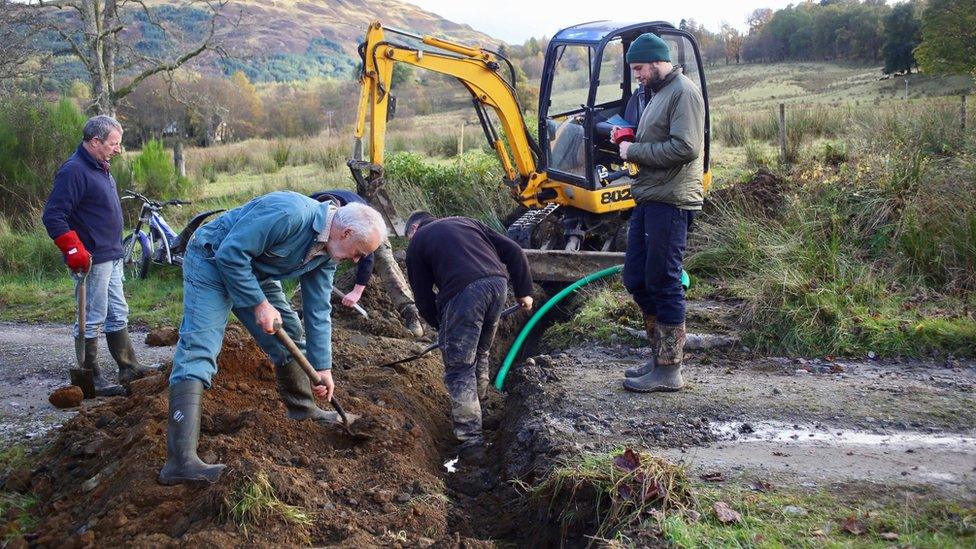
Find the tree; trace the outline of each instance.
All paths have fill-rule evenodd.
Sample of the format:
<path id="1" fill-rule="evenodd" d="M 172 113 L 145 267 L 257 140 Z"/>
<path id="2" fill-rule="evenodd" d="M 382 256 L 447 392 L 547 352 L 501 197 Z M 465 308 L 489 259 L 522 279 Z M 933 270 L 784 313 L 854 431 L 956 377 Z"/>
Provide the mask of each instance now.
<path id="1" fill-rule="evenodd" d="M 180 6 L 169 5 L 152 8 L 140 0 L 29 0 L 24 6 L 32 11 L 36 26 L 53 30 L 67 46 L 72 55 L 80 61 L 88 75 L 93 95 L 90 112 L 115 116 L 120 102 L 147 78 L 155 74 L 174 71 L 189 61 L 209 50 L 222 54 L 217 25 L 223 23 L 222 11 L 228 0 L 187 0 Z M 191 11 L 189 28 L 178 21 L 168 21 L 161 14 L 178 12 L 181 7 Z M 153 37 L 155 48 L 136 48 L 134 37 L 138 34 Z M 202 34 L 202 38 L 193 40 L 190 36 Z M 124 83 L 119 83 L 118 77 L 127 79 Z"/>
<path id="2" fill-rule="evenodd" d="M 884 25 L 885 41 L 883 48 L 884 64 L 883 73 L 888 74 L 898 71 L 909 71 L 917 64 L 913 52 L 921 41 L 921 23 L 915 12 L 915 1 L 896 5 L 885 19 Z"/>
<path id="3" fill-rule="evenodd" d="M 725 63 L 729 64 L 730 59 L 734 59 L 736 64 L 740 64 L 741 51 L 743 42 L 743 38 L 740 32 L 734 27 L 723 22 L 721 29 L 721 35 L 725 53 Z"/>
<path id="4" fill-rule="evenodd" d="M 922 16 L 921 31 L 921 42 L 914 53 L 920 67 L 927 72 L 949 74 L 961 74 L 968 73 L 976 77 L 976 0 L 930 0 Z"/>
<path id="5" fill-rule="evenodd" d="M 25 74 L 32 58 L 40 54 L 31 47 L 31 40 L 39 33 L 40 29 L 31 24 L 31 12 L 25 5 L 9 0 L 0 0 L 0 80 L 19 77 Z"/>
<path id="6" fill-rule="evenodd" d="M 760 8 L 753 10 L 747 18 L 747 22 L 749 26 L 748 36 L 754 36 L 759 35 L 763 30 L 765 26 L 773 17 L 773 10 L 769 8 Z"/>

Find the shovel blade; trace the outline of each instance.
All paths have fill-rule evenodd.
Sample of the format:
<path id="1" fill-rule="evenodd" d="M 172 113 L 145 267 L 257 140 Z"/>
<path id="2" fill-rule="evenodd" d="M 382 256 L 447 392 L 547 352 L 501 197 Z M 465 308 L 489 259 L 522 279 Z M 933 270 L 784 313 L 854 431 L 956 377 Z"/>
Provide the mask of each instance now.
<path id="1" fill-rule="evenodd" d="M 70 383 L 81 388 L 85 399 L 92 399 L 96 397 L 96 395 L 92 370 L 84 368 L 73 368 L 69 370 Z"/>

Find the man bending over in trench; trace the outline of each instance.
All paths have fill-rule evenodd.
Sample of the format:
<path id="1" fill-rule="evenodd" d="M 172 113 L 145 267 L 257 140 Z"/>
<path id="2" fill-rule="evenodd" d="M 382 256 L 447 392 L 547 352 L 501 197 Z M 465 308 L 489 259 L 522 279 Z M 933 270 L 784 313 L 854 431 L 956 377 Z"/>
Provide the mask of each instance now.
<path id="1" fill-rule="evenodd" d="M 459 441 L 458 455 L 462 462 L 478 463 L 485 459 L 480 399 L 485 399 L 488 387 L 488 356 L 507 294 L 507 281 L 511 279 L 517 300 L 526 311 L 532 308 L 532 281 L 526 256 L 517 243 L 475 220 L 462 217 L 436 218 L 426 211 L 412 213 L 405 227 L 409 241 L 406 258 L 408 277 L 420 313 L 426 322 L 438 330 L 438 339 L 445 367 L 444 382 L 452 401 L 452 417 L 455 435 Z"/>
<path id="2" fill-rule="evenodd" d="M 204 463 L 197 455 L 203 389 L 211 387 L 229 311 L 233 311 L 274 363 L 278 389 L 291 420 L 311 419 L 339 423 L 334 414 L 317 407 L 311 394 L 330 400 L 335 389 L 331 369 L 331 292 L 337 260 L 358 261 L 374 251 L 388 234 L 380 213 L 364 204 L 351 204 L 338 208 L 330 202 L 322 203 L 298 193 L 283 191 L 266 194 L 226 213 L 198 230 L 189 242 L 183 265 L 184 289 L 184 314 L 170 378 L 167 460 L 159 475 L 159 482 L 169 485 L 190 481 L 216 481 L 226 465 Z M 274 324 L 279 322 L 316 368 L 320 382 L 314 389 L 302 369 L 274 335 Z M 304 290 L 303 313 L 304 326 L 286 300 L 279 280 L 298 277 Z"/>

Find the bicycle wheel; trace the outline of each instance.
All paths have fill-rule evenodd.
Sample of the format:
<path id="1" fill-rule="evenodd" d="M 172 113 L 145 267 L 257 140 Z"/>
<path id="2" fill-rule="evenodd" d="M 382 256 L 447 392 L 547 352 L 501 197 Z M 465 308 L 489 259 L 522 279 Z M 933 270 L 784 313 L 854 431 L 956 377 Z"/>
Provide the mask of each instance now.
<path id="1" fill-rule="evenodd" d="M 144 248 L 142 240 L 137 238 L 135 234 L 129 234 L 123 241 L 123 268 L 127 279 L 131 279 L 137 277 L 144 280 L 148 274 L 150 259 L 150 250 Z"/>

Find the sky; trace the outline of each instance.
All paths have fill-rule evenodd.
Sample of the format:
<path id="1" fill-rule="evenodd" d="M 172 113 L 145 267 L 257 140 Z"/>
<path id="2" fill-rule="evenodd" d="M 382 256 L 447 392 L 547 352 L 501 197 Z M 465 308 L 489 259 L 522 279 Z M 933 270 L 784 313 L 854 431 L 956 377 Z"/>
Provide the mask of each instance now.
<path id="1" fill-rule="evenodd" d="M 746 16 L 757 8 L 781 9 L 790 4 L 798 4 L 801 0 L 761 0 L 745 1 L 723 0 L 690 0 L 661 2 L 626 0 L 602 2 L 598 0 L 492 0 L 481 2 L 458 0 L 406 0 L 451 21 L 467 24 L 479 31 L 513 44 L 520 44 L 531 37 L 552 37 L 559 29 L 585 22 L 604 19 L 635 22 L 661 20 L 677 25 L 682 18 L 695 20 L 713 32 L 718 31 L 722 23 L 726 22 L 744 31 L 748 29 Z"/>

